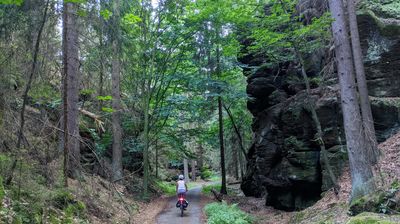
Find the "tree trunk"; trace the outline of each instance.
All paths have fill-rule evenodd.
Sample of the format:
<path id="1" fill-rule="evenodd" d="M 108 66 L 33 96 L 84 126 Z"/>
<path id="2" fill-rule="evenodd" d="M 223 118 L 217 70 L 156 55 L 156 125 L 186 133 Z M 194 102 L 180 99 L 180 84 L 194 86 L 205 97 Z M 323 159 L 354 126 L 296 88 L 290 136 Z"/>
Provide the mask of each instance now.
<path id="1" fill-rule="evenodd" d="M 237 181 L 239 178 L 239 170 L 238 153 L 237 142 L 234 136 L 232 135 L 231 139 L 232 145 L 232 165 L 234 169 L 234 176 Z"/>
<path id="2" fill-rule="evenodd" d="M 243 154 L 246 159 L 247 162 L 248 160 L 246 150 L 244 149 L 243 140 L 243 139 L 240 133 L 238 126 L 237 126 L 233 116 L 230 110 L 224 104 L 223 106 L 229 117 L 234 128 L 234 130 L 237 136 L 239 141 L 239 145 L 241 150 Z"/>
<path id="3" fill-rule="evenodd" d="M 227 194 L 226 185 L 226 177 L 225 158 L 224 138 L 223 124 L 222 105 L 222 98 L 220 95 L 218 98 L 218 105 L 219 125 L 219 132 L 220 152 L 220 157 L 221 175 L 222 179 L 221 184 L 221 194 Z"/>
<path id="4" fill-rule="evenodd" d="M 198 160 L 197 162 L 198 168 L 201 170 L 202 169 L 204 165 L 203 158 L 204 151 L 203 147 L 201 143 L 198 143 L 198 158 L 197 156 Z"/>
<path id="5" fill-rule="evenodd" d="M 361 48 L 358 28 L 357 21 L 357 17 L 355 7 L 355 2 L 356 1 L 352 0 L 347 1 L 347 5 L 349 20 L 349 25 L 351 37 L 351 44 L 352 46 L 354 63 L 358 89 L 359 93 L 363 124 L 366 136 L 368 154 L 368 158 L 371 164 L 373 165 L 377 163 L 379 155 L 378 143 L 377 142 L 372 114 L 369 98 L 366 78 L 365 74 L 365 70 L 363 62 L 363 57 Z"/>
<path id="6" fill-rule="evenodd" d="M 104 59 L 106 45 L 104 41 L 104 31 L 105 23 L 104 18 L 100 15 L 99 14 L 100 28 L 100 29 L 98 33 L 99 37 L 100 59 L 99 64 L 100 62 L 99 73 L 99 81 L 98 96 L 104 96 L 104 82 L 106 69 L 105 66 L 105 57 Z M 105 4 L 104 0 L 100 0 L 99 5 L 100 3 L 100 10 L 104 10 L 105 8 Z M 98 110 L 101 111 L 104 104 L 102 100 L 99 100 L 98 105 Z"/>
<path id="7" fill-rule="evenodd" d="M 191 179 L 194 183 L 196 180 L 196 160 L 192 159 L 191 160 Z"/>
<path id="8" fill-rule="evenodd" d="M 149 119 L 150 97 L 148 92 L 147 96 L 143 97 L 145 98 L 144 107 L 144 137 L 143 162 L 143 174 L 144 172 L 143 179 L 143 190 L 144 188 L 143 195 L 146 200 L 148 196 L 148 191 L 150 175 L 149 154 Z"/>
<path id="9" fill-rule="evenodd" d="M 113 142 L 112 149 L 113 154 L 112 159 L 113 181 L 119 180 L 123 177 L 122 156 L 122 144 L 121 146 L 122 138 L 122 134 L 120 116 L 121 112 L 120 83 L 120 61 L 119 57 L 120 53 L 119 32 L 119 0 L 114 0 L 113 4 L 114 18 L 114 39 L 112 45 L 113 50 L 112 73 L 112 105 L 113 109 L 112 118 Z"/>
<path id="10" fill-rule="evenodd" d="M 325 144 L 323 140 L 323 133 L 320 121 L 316 112 L 315 105 L 314 101 L 311 98 L 311 89 L 308 76 L 305 69 L 303 57 L 297 49 L 295 49 L 295 53 L 300 62 L 302 75 L 306 88 L 307 96 L 309 101 L 308 105 L 312 116 L 313 121 L 316 127 L 317 131 L 316 139 L 320 147 L 321 153 L 330 179 L 333 185 L 334 190 L 336 194 L 339 192 L 339 187 L 328 158 L 328 153 L 326 149 Z"/>
<path id="11" fill-rule="evenodd" d="M 64 105 L 66 106 L 67 114 L 64 124 L 67 131 L 65 135 L 68 135 L 68 140 L 64 143 L 67 147 L 68 153 L 68 176 L 72 178 L 77 178 L 80 174 L 80 151 L 78 110 L 79 94 L 79 60 L 78 43 L 77 20 L 77 4 L 68 1 L 64 1 L 63 8 L 63 63 L 64 67 L 63 69 L 65 80 L 64 87 L 67 87 L 64 90 L 66 93 Z"/>
<path id="12" fill-rule="evenodd" d="M 190 178 L 189 180 L 189 171 L 188 160 L 186 158 L 183 160 L 184 170 L 184 175 L 185 181 L 189 182 Z"/>
<path id="13" fill-rule="evenodd" d="M 243 179 L 244 175 L 244 165 L 243 158 L 242 154 L 238 153 L 238 163 L 240 174 L 240 179 Z"/>
<path id="14" fill-rule="evenodd" d="M 25 122 L 25 108 L 27 104 L 28 100 L 28 96 L 33 80 L 36 70 L 37 64 L 37 60 L 39 52 L 41 38 L 45 23 L 46 23 L 47 17 L 48 8 L 49 4 L 49 0 L 47 0 L 44 11 L 43 16 L 38 32 L 35 44 L 33 55 L 33 59 L 29 76 L 23 95 L 23 102 L 20 114 L 20 125 L 18 133 L 17 140 L 16 150 L 20 150 L 21 144 L 23 137 L 24 128 Z M 14 171 L 18 162 L 18 158 L 15 158 L 12 164 L 11 168 L 10 173 L 5 182 L 5 185 L 10 185 L 12 181 Z"/>
<path id="15" fill-rule="evenodd" d="M 155 150 L 155 175 L 157 179 L 159 175 L 158 172 L 159 174 L 158 168 L 159 170 L 159 151 L 158 146 L 157 142 L 158 143 L 156 139 Z"/>
<path id="16" fill-rule="evenodd" d="M 337 69 L 339 78 L 339 83 L 341 91 L 341 96 L 343 119 L 349 159 L 352 184 L 351 201 L 372 192 L 375 190 L 375 185 L 373 181 L 373 175 L 369 161 L 366 155 L 366 144 L 364 131 L 361 118 L 360 109 L 357 96 L 354 72 L 353 62 L 347 28 L 344 16 L 344 9 L 342 0 L 329 0 L 329 4 L 334 20 L 332 24 L 332 28 L 335 47 Z"/>

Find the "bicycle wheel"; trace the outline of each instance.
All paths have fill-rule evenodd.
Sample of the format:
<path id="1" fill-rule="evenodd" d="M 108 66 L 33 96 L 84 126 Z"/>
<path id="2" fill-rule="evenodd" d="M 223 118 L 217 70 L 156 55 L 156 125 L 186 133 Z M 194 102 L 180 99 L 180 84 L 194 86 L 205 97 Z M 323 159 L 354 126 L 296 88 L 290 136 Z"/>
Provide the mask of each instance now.
<path id="1" fill-rule="evenodd" d="M 181 217 L 183 217 L 184 211 L 184 207 L 182 203 L 181 203 L 180 207 L 181 213 Z"/>

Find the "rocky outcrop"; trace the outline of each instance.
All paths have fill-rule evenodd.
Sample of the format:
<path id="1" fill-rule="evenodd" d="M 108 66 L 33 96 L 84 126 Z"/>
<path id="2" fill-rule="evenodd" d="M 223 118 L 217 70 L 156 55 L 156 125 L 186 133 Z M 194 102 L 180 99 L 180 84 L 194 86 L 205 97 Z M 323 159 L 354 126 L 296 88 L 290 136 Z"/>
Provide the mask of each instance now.
<path id="1" fill-rule="evenodd" d="M 320 78 L 316 75 L 321 71 L 324 64 L 325 52 L 321 51 L 309 56 L 307 69 L 313 81 L 312 97 L 307 97 L 297 65 L 293 63 L 287 63 L 271 68 L 266 65 L 268 59 L 247 55 L 240 60 L 245 64 L 244 73 L 248 78 L 247 92 L 249 96 L 248 108 L 254 117 L 253 125 L 254 139 L 253 144 L 248 153 L 249 160 L 247 172 L 241 186 L 244 193 L 248 196 L 265 197 L 267 205 L 271 205 L 278 209 L 291 210 L 302 209 L 311 205 L 320 198 L 321 193 L 331 188 L 332 184 L 327 174 L 326 164 L 319 158 L 322 158 L 319 146 L 315 139 L 316 129 L 309 110 L 310 100 L 315 101 L 317 113 L 323 129 L 323 139 L 326 145 L 329 163 L 337 177 L 347 162 L 347 156 L 340 104 L 339 94 L 335 80 L 321 84 Z M 383 141 L 399 130 L 400 118 L 400 102 L 396 97 L 400 97 L 400 37 L 397 29 L 393 28 L 393 21 L 389 24 L 383 24 L 388 18 L 379 17 L 373 13 L 374 8 L 363 5 L 365 10 L 359 16 L 359 23 L 365 60 L 369 90 L 372 97 L 372 108 L 378 140 Z M 302 1 L 304 5 L 308 1 Z"/>

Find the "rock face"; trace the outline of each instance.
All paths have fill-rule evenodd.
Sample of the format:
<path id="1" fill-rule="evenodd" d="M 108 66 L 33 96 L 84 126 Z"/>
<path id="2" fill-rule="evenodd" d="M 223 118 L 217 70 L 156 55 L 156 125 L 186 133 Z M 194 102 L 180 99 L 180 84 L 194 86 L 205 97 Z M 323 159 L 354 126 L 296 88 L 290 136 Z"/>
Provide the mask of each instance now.
<path id="1" fill-rule="evenodd" d="M 320 194 L 332 187 L 332 183 L 328 177 L 326 167 L 323 161 L 319 146 L 315 139 L 316 129 L 313 123 L 309 109 L 310 99 L 316 103 L 316 108 L 323 130 L 323 139 L 326 145 L 330 165 L 336 176 L 340 175 L 342 169 L 347 163 L 347 156 L 338 88 L 335 79 L 331 80 L 329 85 L 325 83 L 322 86 L 316 76 L 322 69 L 325 53 L 321 51 L 309 56 L 308 60 L 310 65 L 307 72 L 314 77 L 312 97 L 306 96 L 299 71 L 295 64 L 289 63 L 273 68 L 262 65 L 267 59 L 248 55 L 242 58 L 241 62 L 247 65 L 243 72 L 248 78 L 247 94 L 249 95 L 248 108 L 254 117 L 253 126 L 254 137 L 253 144 L 248 153 L 249 159 L 248 168 L 241 187 L 246 196 L 266 197 L 266 204 L 285 210 L 296 210 L 305 208 L 313 204 L 320 198 Z M 389 25 L 382 24 L 382 19 L 372 12 L 375 8 L 365 6 L 364 13 L 360 14 L 359 21 L 362 45 L 365 56 L 366 70 L 370 94 L 372 98 L 372 109 L 376 126 L 378 141 L 383 141 L 399 130 L 400 118 L 400 100 L 392 97 L 400 97 L 400 39 L 399 30 L 393 24 L 396 19 L 390 21 Z M 383 21 L 389 20 L 385 17 Z"/>

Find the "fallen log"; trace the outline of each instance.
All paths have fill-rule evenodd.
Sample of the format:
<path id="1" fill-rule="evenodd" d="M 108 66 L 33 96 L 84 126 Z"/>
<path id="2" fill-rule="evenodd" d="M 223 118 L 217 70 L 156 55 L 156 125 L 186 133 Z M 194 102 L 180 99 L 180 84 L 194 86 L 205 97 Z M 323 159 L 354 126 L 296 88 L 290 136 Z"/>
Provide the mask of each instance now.
<path id="1" fill-rule="evenodd" d="M 79 111 L 79 112 L 88 117 L 93 119 L 95 121 L 97 128 L 100 132 L 105 132 L 104 123 L 104 122 L 99 119 L 102 117 L 91 112 L 80 108 Z"/>
<path id="2" fill-rule="evenodd" d="M 241 181 L 237 181 L 235 182 L 231 182 L 227 183 L 227 185 L 231 185 L 240 184 L 243 182 Z"/>
<path id="3" fill-rule="evenodd" d="M 211 191 L 213 194 L 215 199 L 219 201 L 220 202 L 222 202 L 223 198 L 223 194 L 222 194 L 218 192 L 217 191 L 216 189 L 212 188 Z"/>

